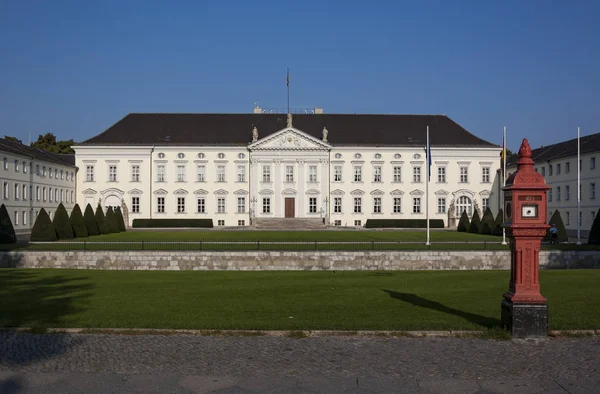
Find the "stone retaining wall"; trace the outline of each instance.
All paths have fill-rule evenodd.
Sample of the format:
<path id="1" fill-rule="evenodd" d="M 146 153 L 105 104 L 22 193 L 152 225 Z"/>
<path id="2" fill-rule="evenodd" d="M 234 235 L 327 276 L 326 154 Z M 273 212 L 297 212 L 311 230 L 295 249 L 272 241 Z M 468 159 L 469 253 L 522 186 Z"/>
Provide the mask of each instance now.
<path id="1" fill-rule="evenodd" d="M 405 251 L 287 252 L 261 251 L 231 252 L 169 251 L 84 251 L 62 252 L 40 251 L 13 251 L 0 253 L 0 268 L 67 268 L 90 269 L 131 270 L 480 270 L 493 269 L 506 270 L 510 269 L 510 253 L 506 251 Z M 544 269 L 585 268 L 600 268 L 600 253 L 593 251 L 541 251 L 540 256 L 540 267 Z"/>

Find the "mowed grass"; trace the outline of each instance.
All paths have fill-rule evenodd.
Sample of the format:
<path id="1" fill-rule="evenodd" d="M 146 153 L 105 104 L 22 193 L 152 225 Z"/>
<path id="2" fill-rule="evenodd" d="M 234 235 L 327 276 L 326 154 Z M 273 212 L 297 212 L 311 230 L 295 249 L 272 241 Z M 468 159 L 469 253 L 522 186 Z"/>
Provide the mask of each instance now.
<path id="1" fill-rule="evenodd" d="M 2 269 L 0 276 L 0 326 L 7 327 L 158 328 L 164 329 L 317 330 L 477 330 L 500 327 L 500 303 L 509 279 L 509 271 L 351 272 L 197 272 L 191 271 L 169 272 L 52 270 L 24 270 Z M 550 329 L 600 329 L 600 270 L 541 271 L 542 293 L 549 298 Z"/>

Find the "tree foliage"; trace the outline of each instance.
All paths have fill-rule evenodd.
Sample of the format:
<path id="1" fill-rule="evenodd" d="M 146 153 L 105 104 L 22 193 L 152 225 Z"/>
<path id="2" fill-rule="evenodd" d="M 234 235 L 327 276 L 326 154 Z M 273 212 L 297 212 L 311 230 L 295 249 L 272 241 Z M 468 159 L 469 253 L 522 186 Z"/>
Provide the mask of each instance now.
<path id="1" fill-rule="evenodd" d="M 126 230 L 126 228 L 123 215 L 122 212 L 121 207 L 117 207 L 115 211 L 115 214 L 117 218 L 118 228 L 119 228 L 119 232 L 125 232 Z"/>
<path id="2" fill-rule="evenodd" d="M 550 219 L 548 224 L 552 225 L 553 224 L 555 225 L 558 231 L 558 242 L 567 242 L 568 240 L 568 234 L 565 226 L 559 211 L 557 210 L 556 210 Z M 548 231 L 548 236 L 550 236 L 550 234 Z"/>
<path id="3" fill-rule="evenodd" d="M 73 230 L 71 222 L 68 214 L 63 204 L 61 202 L 58 207 L 54 216 L 53 222 L 56 233 L 58 239 L 73 239 Z"/>
<path id="4" fill-rule="evenodd" d="M 88 232 L 81 210 L 78 204 L 76 204 L 73 209 L 71 213 L 70 220 L 72 225 L 74 236 L 77 238 L 88 237 Z"/>
<path id="5" fill-rule="evenodd" d="M 110 232 L 106 219 L 101 206 L 99 203 L 96 209 L 95 216 L 95 217 L 98 228 L 99 234 L 109 234 Z"/>
<path id="6" fill-rule="evenodd" d="M 22 141 L 15 137 L 11 136 L 5 135 L 4 139 L 10 142 L 21 144 L 22 144 Z"/>
<path id="7" fill-rule="evenodd" d="M 472 217 L 471 220 L 468 231 L 470 233 L 479 233 L 481 225 L 481 222 L 478 211 L 479 210 L 475 209 Z"/>
<path id="8" fill-rule="evenodd" d="M 596 215 L 590 231 L 588 240 L 588 244 L 594 244 L 599 245 L 600 243 L 600 209 L 599 209 Z"/>
<path id="9" fill-rule="evenodd" d="M 97 224 L 93 209 L 90 204 L 87 204 L 84 214 L 84 222 L 87 230 L 87 234 L 90 236 L 99 235 L 99 233 L 98 224 Z"/>
<path id="10" fill-rule="evenodd" d="M 490 208 L 488 207 L 484 213 L 483 217 L 481 221 L 480 232 L 481 234 L 492 235 L 494 230 L 495 224 L 495 220 Z"/>
<path id="11" fill-rule="evenodd" d="M 72 147 L 75 143 L 73 139 L 67 140 L 62 140 L 57 141 L 56 136 L 52 133 L 47 133 L 43 135 L 39 135 L 36 141 L 31 143 L 31 147 L 32 147 L 49 152 L 59 154 L 73 154 L 75 153 Z"/>
<path id="12" fill-rule="evenodd" d="M 17 240 L 14 228 L 8 212 L 4 204 L 0 205 L 0 244 L 14 244 Z"/>
<path id="13" fill-rule="evenodd" d="M 53 224 L 44 208 L 41 209 L 37 217 L 31 232 L 30 239 L 32 241 L 55 241 L 57 238 L 55 229 Z"/>
<path id="14" fill-rule="evenodd" d="M 119 228 L 117 220 L 117 218 L 112 207 L 113 206 L 109 206 L 106 213 L 106 221 L 110 233 L 117 233 L 119 232 Z"/>
<path id="15" fill-rule="evenodd" d="M 457 227 L 457 231 L 460 232 L 467 232 L 469 228 L 470 223 L 468 215 L 467 215 L 466 211 L 462 211 L 464 212 L 462 213 Z"/>
<path id="16" fill-rule="evenodd" d="M 502 209 L 500 209 L 497 216 L 495 220 L 493 234 L 495 235 L 502 236 L 503 234 L 504 213 Z"/>

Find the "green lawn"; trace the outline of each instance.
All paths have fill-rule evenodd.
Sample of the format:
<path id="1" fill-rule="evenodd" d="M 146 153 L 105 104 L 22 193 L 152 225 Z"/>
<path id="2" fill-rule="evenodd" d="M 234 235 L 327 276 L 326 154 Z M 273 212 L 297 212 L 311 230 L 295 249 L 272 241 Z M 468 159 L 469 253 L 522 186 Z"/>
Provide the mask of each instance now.
<path id="1" fill-rule="evenodd" d="M 454 329 L 477 330 L 499 326 L 501 296 L 507 287 L 509 271 L 353 272 L 169 272 L 50 270 L 22 270 L 2 269 L 0 276 L 0 326 L 118 328 L 303 330 L 317 329 L 334 330 L 435 330 Z M 542 292 L 549 300 L 551 329 L 600 329 L 600 270 L 541 271 Z"/>

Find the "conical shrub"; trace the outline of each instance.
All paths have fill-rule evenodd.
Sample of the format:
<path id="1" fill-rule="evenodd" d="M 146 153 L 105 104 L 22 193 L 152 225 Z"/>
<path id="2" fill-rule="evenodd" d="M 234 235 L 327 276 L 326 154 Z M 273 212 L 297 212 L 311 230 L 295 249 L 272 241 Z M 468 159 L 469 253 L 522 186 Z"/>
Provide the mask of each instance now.
<path id="1" fill-rule="evenodd" d="M 559 211 L 557 209 L 552 216 L 548 224 L 552 225 L 554 224 L 558 231 L 558 235 L 557 236 L 558 242 L 567 242 L 568 240 L 568 234 L 565 226 Z M 548 231 L 548 237 L 550 237 L 550 233 Z"/>
<path id="2" fill-rule="evenodd" d="M 117 207 L 115 211 L 115 212 L 117 219 L 118 224 L 119 232 L 124 232 L 126 231 L 126 227 L 124 222 L 124 218 L 122 212 L 121 207 Z"/>
<path id="3" fill-rule="evenodd" d="M 56 233 L 58 239 L 73 239 L 73 230 L 72 225 L 67 212 L 63 204 L 60 203 L 56 211 L 53 221 L 54 226 Z"/>
<path id="4" fill-rule="evenodd" d="M 119 231 L 117 219 L 113 209 L 111 205 L 107 210 L 105 220 L 108 226 L 108 228 L 110 233 L 118 233 Z"/>
<path id="5" fill-rule="evenodd" d="M 78 204 L 76 204 L 73 209 L 71 213 L 70 220 L 72 225 L 74 236 L 77 238 L 87 237 L 88 233 L 86 225 L 80 208 Z"/>
<path id="6" fill-rule="evenodd" d="M 457 226 L 457 231 L 460 232 L 467 232 L 469 228 L 470 223 L 468 215 L 464 210 L 460 218 L 459 222 Z"/>
<path id="7" fill-rule="evenodd" d="M 599 245 L 600 243 L 600 209 L 598 209 L 598 211 L 596 215 L 589 234 L 588 244 L 594 244 Z"/>
<path id="8" fill-rule="evenodd" d="M 8 212 L 4 204 L 0 205 L 0 244 L 14 244 L 17 240 L 14 228 Z"/>
<path id="9" fill-rule="evenodd" d="M 93 209 L 90 204 L 87 204 L 84 214 L 84 221 L 87 231 L 88 235 L 91 236 L 99 235 L 99 231 Z"/>
<path id="10" fill-rule="evenodd" d="M 37 217 L 31 232 L 30 239 L 32 241 L 55 241 L 57 238 L 55 229 L 53 224 L 44 208 L 42 208 L 39 213 Z"/>
<path id="11" fill-rule="evenodd" d="M 502 236 L 503 234 L 504 213 L 502 209 L 500 209 L 497 216 L 496 217 L 494 225 L 494 230 L 493 234 L 498 236 Z"/>
<path id="12" fill-rule="evenodd" d="M 480 232 L 482 234 L 488 235 L 492 235 L 495 225 L 495 220 L 490 208 L 488 207 L 485 212 L 481 221 Z"/>
<path id="13" fill-rule="evenodd" d="M 479 233 L 481 225 L 481 222 L 478 211 L 475 209 L 472 217 L 471 220 L 468 231 L 470 233 Z"/>
<path id="14" fill-rule="evenodd" d="M 98 228 L 99 234 L 109 234 L 110 232 L 108 225 L 101 206 L 98 204 L 95 214 L 95 217 Z"/>

